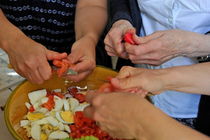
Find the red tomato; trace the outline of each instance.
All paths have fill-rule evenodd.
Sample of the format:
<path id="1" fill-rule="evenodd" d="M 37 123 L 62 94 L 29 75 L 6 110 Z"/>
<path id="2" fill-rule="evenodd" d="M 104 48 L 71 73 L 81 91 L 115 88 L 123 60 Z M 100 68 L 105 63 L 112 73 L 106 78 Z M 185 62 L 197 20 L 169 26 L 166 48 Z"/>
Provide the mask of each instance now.
<path id="1" fill-rule="evenodd" d="M 136 45 L 136 44 L 133 39 L 133 33 L 129 32 L 128 32 L 124 35 L 123 39 L 124 41 L 130 44 L 135 45 Z"/>
<path id="2" fill-rule="evenodd" d="M 105 92 L 105 93 L 109 92 L 113 92 L 114 91 L 114 87 L 110 84 L 112 83 L 105 83 L 103 84 L 99 87 L 98 92 Z"/>
<path id="3" fill-rule="evenodd" d="M 43 107 L 48 109 L 49 111 L 53 109 L 55 105 L 54 99 L 54 95 L 50 94 L 52 95 L 48 95 L 48 101 L 45 103 L 41 105 Z"/>
<path id="4" fill-rule="evenodd" d="M 62 93 L 58 92 L 53 92 L 52 94 L 57 96 L 61 98 L 62 100 L 64 97 L 64 95 Z"/>
<path id="5" fill-rule="evenodd" d="M 35 110 L 32 104 L 29 109 L 29 112 L 34 112 Z"/>
<path id="6" fill-rule="evenodd" d="M 79 102 L 80 103 L 86 102 L 85 101 L 85 95 L 84 94 L 76 93 L 78 94 L 74 94 L 73 97 L 77 99 Z"/>
<path id="7" fill-rule="evenodd" d="M 68 88 L 68 90 L 71 96 L 72 94 L 72 96 L 78 93 L 78 89 L 75 87 L 72 87 Z"/>

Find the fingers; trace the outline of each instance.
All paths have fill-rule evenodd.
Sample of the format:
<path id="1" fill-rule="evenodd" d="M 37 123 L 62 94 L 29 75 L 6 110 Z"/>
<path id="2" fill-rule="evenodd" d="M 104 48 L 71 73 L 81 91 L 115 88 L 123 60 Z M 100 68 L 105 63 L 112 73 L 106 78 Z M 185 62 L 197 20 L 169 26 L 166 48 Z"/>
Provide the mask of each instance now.
<path id="1" fill-rule="evenodd" d="M 95 93 L 87 93 L 86 98 L 86 100 L 90 105 L 84 109 L 84 114 L 88 117 L 98 121 L 98 120 L 102 120 L 101 116 L 98 114 L 99 112 L 96 113 L 96 109 L 97 111 L 98 107 L 101 107 L 101 101 L 100 99 L 102 98 L 98 98 L 99 94 Z"/>
<path id="2" fill-rule="evenodd" d="M 49 50 L 46 49 L 46 52 L 47 60 L 50 60 L 59 59 L 59 60 L 67 57 L 67 53 L 60 53 Z"/>
<path id="3" fill-rule="evenodd" d="M 98 94 L 96 93 L 87 93 L 86 96 L 86 101 L 91 104 L 92 104 L 93 98 Z"/>
<path id="4" fill-rule="evenodd" d="M 96 67 L 95 62 L 94 60 L 82 60 L 82 61 L 78 63 L 73 67 L 71 68 L 74 70 L 78 72 L 79 73 L 86 72 L 87 71 L 91 71 Z"/>
<path id="5" fill-rule="evenodd" d="M 135 69 L 137 69 L 129 66 L 123 66 L 120 70 L 120 71 L 116 77 L 117 78 L 121 79 L 122 78 L 127 78 L 135 74 Z"/>
<path id="6" fill-rule="evenodd" d="M 48 61 L 42 61 L 39 66 L 38 69 L 39 72 L 43 80 L 47 80 L 51 77 L 52 73 L 52 69 L 49 64 Z"/>
<path id="7" fill-rule="evenodd" d="M 86 107 L 83 112 L 84 112 L 84 115 L 89 118 L 93 119 L 94 109 L 91 105 L 90 105 Z"/>
<path id="8" fill-rule="evenodd" d="M 83 72 L 75 75 L 66 75 L 65 78 L 71 80 L 75 82 L 78 82 L 82 80 L 88 76 L 92 71 L 85 71 L 87 72 Z"/>
<path id="9" fill-rule="evenodd" d="M 123 45 L 122 42 L 122 35 L 119 31 L 119 33 L 115 33 L 117 32 L 111 30 L 106 36 L 104 40 L 105 45 L 105 49 L 109 55 L 116 56 L 121 55 L 124 51 L 125 50 Z"/>

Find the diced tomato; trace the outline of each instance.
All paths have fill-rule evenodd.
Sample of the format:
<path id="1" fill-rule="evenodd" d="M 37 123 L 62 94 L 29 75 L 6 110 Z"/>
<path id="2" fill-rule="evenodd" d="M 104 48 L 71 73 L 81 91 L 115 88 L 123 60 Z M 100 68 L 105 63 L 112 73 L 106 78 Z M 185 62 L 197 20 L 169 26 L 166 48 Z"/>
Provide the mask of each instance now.
<path id="1" fill-rule="evenodd" d="M 83 94 L 77 93 L 76 95 L 75 93 L 73 97 L 77 99 L 79 102 L 80 103 L 86 102 L 85 101 L 85 95 Z"/>
<path id="2" fill-rule="evenodd" d="M 61 98 L 62 100 L 64 97 L 64 95 L 62 93 L 58 92 L 53 92 L 52 94 L 57 96 Z"/>
<path id="3" fill-rule="evenodd" d="M 78 93 L 78 89 L 75 87 L 71 87 L 69 88 L 68 89 L 68 90 L 70 94 L 70 95 L 74 95 Z"/>
<path id="4" fill-rule="evenodd" d="M 28 111 L 30 112 L 34 112 L 35 110 L 36 109 L 32 106 L 34 105 L 31 105 Z"/>
<path id="5" fill-rule="evenodd" d="M 54 95 L 50 94 L 52 95 L 48 95 L 48 101 L 45 103 L 41 105 L 43 107 L 48 109 L 49 111 L 53 109 L 55 105 L 54 99 Z"/>

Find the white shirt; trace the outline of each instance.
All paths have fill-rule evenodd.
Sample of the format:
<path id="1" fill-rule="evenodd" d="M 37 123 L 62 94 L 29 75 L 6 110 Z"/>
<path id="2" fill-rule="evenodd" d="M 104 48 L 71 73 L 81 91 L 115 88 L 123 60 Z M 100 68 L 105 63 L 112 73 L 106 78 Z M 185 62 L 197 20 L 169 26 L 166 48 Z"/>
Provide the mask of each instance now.
<path id="1" fill-rule="evenodd" d="M 151 34 L 156 31 L 161 30 L 179 29 L 184 30 L 191 31 L 203 34 L 210 30 L 210 0 L 138 0 L 138 4 L 140 8 L 143 25 L 140 35 L 143 36 Z M 179 118 L 192 118 L 197 117 L 198 107 L 199 102 L 200 98 L 200 95 L 171 91 L 167 91 L 162 94 L 152 97 L 154 104 L 159 108 L 172 117 Z M 152 69 L 159 69 L 164 68 L 181 65 L 189 65 L 197 63 L 197 59 L 182 57 L 177 57 L 159 66 L 154 66 L 148 65 L 145 67 Z"/>

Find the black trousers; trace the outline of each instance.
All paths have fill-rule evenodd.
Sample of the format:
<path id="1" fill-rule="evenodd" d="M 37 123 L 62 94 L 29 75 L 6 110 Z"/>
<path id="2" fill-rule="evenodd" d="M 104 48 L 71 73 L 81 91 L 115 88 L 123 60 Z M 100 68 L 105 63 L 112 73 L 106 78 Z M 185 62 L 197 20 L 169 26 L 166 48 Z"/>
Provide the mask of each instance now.
<path id="1" fill-rule="evenodd" d="M 200 100 L 199 109 L 197 120 L 195 125 L 195 129 L 201 132 L 206 135 L 210 136 L 210 96 L 204 95 L 202 95 Z"/>

